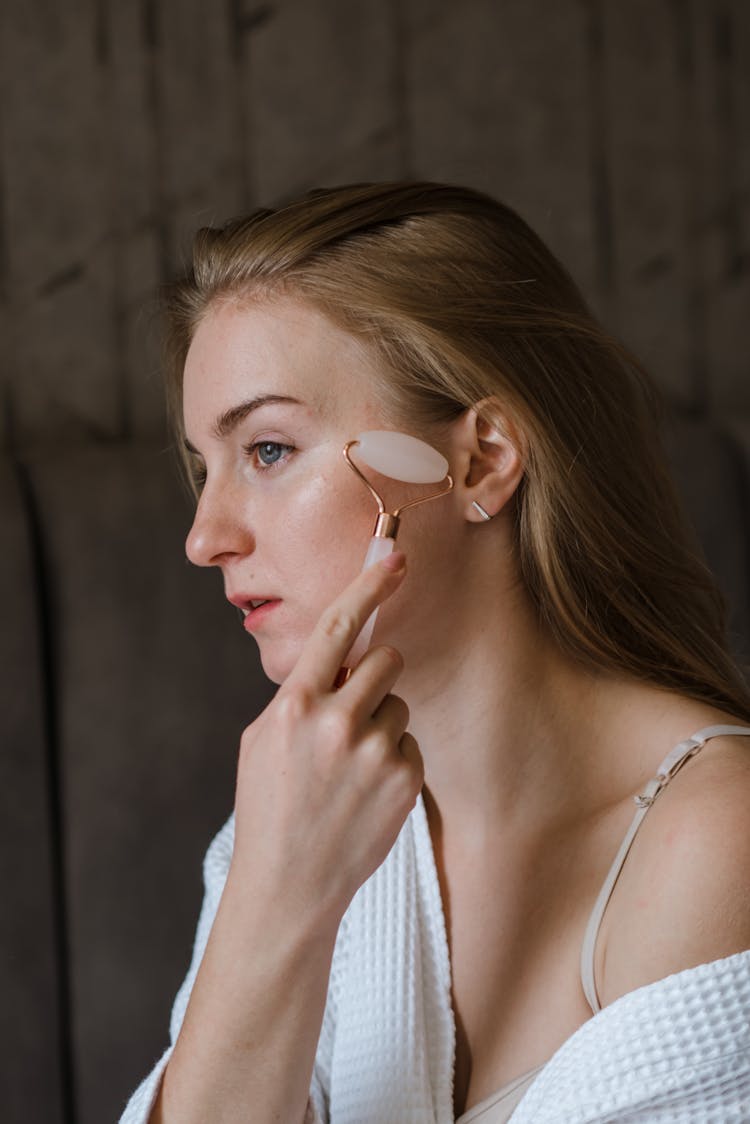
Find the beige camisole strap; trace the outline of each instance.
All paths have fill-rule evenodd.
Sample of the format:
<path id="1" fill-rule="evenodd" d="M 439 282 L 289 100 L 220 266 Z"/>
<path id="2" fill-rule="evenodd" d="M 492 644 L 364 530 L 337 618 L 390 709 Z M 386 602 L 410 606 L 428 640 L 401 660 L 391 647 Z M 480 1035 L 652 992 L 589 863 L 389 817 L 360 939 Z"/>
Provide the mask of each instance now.
<path id="1" fill-rule="evenodd" d="M 650 780 L 642 793 L 633 798 L 638 808 L 602 887 L 589 919 L 581 950 L 581 977 L 584 993 L 593 1012 L 597 1013 L 601 1008 L 595 982 L 594 967 L 594 957 L 596 942 L 603 915 L 636 834 L 645 816 L 659 794 L 687 761 L 697 753 L 707 741 L 715 737 L 731 735 L 750 736 L 750 727 L 727 725 L 715 725 L 704 728 L 673 748 L 662 762 L 655 777 Z"/>

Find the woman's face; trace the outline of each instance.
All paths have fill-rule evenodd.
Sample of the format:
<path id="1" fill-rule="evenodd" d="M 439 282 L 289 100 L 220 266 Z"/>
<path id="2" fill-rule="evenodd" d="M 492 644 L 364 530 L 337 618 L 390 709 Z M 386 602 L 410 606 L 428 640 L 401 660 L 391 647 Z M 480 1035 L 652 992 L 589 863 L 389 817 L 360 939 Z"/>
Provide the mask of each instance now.
<path id="1" fill-rule="evenodd" d="M 379 401 L 376 361 L 359 342 L 306 303 L 287 297 L 257 302 L 221 301 L 208 311 L 196 332 L 185 363 L 183 394 L 184 423 L 197 478 L 206 475 L 186 549 L 192 563 L 221 568 L 226 596 L 245 610 L 250 599 L 272 599 L 272 605 L 244 619 L 259 645 L 264 671 L 277 684 L 289 674 L 322 611 L 360 571 L 377 512 L 372 496 L 342 458 L 344 444 L 365 429 L 400 428 L 387 418 Z M 403 587 L 382 610 L 376 640 L 386 632 L 390 641 L 402 599 Z M 388 498 L 388 481 L 371 473 L 373 484 L 382 483 Z"/>

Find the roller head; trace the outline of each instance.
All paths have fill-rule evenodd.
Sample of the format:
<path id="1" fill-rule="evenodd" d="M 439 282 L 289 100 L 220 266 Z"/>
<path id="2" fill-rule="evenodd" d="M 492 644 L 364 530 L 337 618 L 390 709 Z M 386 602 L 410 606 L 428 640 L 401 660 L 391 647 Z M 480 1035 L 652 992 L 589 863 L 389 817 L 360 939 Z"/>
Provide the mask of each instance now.
<path id="1" fill-rule="evenodd" d="M 357 456 L 377 472 L 400 481 L 412 483 L 432 483 L 445 479 L 449 466 L 447 460 L 431 446 L 417 438 L 396 431 L 368 431 L 357 435 Z"/>

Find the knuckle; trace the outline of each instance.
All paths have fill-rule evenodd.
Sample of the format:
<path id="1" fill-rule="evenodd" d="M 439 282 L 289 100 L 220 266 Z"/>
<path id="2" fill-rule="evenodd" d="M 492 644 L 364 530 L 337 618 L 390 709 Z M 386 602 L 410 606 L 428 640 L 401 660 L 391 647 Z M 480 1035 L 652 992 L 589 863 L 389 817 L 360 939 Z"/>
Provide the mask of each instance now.
<path id="1" fill-rule="evenodd" d="M 404 666 L 404 659 L 401 653 L 396 648 L 386 645 L 382 647 L 383 652 L 390 658 L 392 662 L 399 670 L 403 670 Z"/>
<path id="2" fill-rule="evenodd" d="M 360 749 L 360 756 L 366 760 L 377 769 L 381 768 L 383 764 L 393 753 L 393 739 L 383 729 L 376 729 L 369 732 L 362 742 Z"/>
<path id="3" fill-rule="evenodd" d="M 408 768 L 421 783 L 423 783 L 424 777 L 424 761 L 417 741 L 412 734 L 406 731 L 400 740 L 399 747 L 403 761 Z"/>
<path id="4" fill-rule="evenodd" d="M 309 716 L 314 707 L 314 692 L 306 686 L 301 684 L 295 684 L 284 691 L 278 693 L 276 699 L 276 711 L 280 720 L 289 724 L 294 724 Z"/>
<path id="5" fill-rule="evenodd" d="M 398 764 L 396 772 L 396 782 L 399 798 L 409 806 L 414 804 L 422 787 L 424 779 L 423 769 L 414 762 L 404 760 Z"/>
<path id="6" fill-rule="evenodd" d="M 406 727 L 410 720 L 410 710 L 408 705 L 402 697 L 394 695 L 393 698 L 398 708 L 402 724 Z"/>
<path id="7" fill-rule="evenodd" d="M 331 707 L 324 711 L 321 717 L 321 728 L 325 743 L 334 748 L 350 745 L 354 738 L 355 730 L 353 717 L 345 710 L 340 707 Z"/>
<path id="8" fill-rule="evenodd" d="M 394 694 L 387 694 L 381 705 L 382 711 L 394 725 L 403 727 L 405 729 L 409 722 L 410 718 L 410 711 L 407 703 L 402 697 Z"/>
<path id="9" fill-rule="evenodd" d="M 349 637 L 354 635 L 357 629 L 358 623 L 356 616 L 349 610 L 339 607 L 326 611 L 321 620 L 321 629 L 324 635 L 333 640 L 345 640 Z"/>

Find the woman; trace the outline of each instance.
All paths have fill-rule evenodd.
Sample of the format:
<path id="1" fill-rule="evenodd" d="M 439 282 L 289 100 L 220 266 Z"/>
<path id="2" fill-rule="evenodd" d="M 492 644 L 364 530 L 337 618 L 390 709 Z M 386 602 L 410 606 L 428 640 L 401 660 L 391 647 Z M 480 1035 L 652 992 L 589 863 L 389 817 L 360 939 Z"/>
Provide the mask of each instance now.
<path id="1" fill-rule="evenodd" d="M 193 273 L 169 295 L 169 388 L 181 447 L 199 499 L 186 550 L 192 562 L 221 568 L 228 600 L 240 608 L 278 695 L 242 735 L 234 816 L 211 845 L 205 864 L 206 892 L 191 969 L 174 1005 L 171 1048 L 133 1097 L 122 1121 L 325 1121 L 335 1124 L 523 1121 L 731 1119 L 750 1092 L 747 1019 L 736 1006 L 750 1000 L 750 742 L 750 693 L 725 647 L 720 600 L 704 565 L 694 557 L 659 457 L 649 384 L 635 363 L 596 325 L 570 278 L 518 215 L 471 190 L 421 183 L 336 188 L 197 236 Z M 394 429 L 422 438 L 446 456 L 455 485 L 448 495 L 407 512 L 393 558 L 359 574 L 373 522 L 372 501 L 340 455 L 346 442 L 368 429 Z M 337 673 L 364 621 L 380 605 L 374 644 L 339 690 Z M 629 854 L 614 860 L 637 810 Z M 385 492 L 403 499 L 404 486 L 379 478 Z M 650 781 L 673 748 L 662 780 Z"/>

